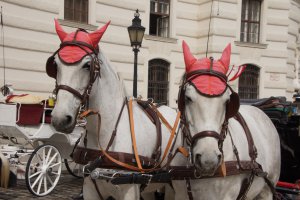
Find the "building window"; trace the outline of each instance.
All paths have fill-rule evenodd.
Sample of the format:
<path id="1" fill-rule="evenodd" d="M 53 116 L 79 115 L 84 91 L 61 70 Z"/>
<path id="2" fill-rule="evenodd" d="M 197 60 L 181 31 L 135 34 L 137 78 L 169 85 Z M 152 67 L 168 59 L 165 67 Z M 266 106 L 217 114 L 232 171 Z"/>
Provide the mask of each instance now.
<path id="1" fill-rule="evenodd" d="M 170 64 L 166 61 L 159 59 L 154 59 L 149 61 L 148 82 L 148 98 L 153 98 L 155 102 L 161 104 L 168 105 L 168 101 L 169 81 L 169 68 Z"/>
<path id="2" fill-rule="evenodd" d="M 67 20 L 69 20 L 81 23 L 88 23 L 88 4 L 89 4 L 88 0 L 65 0 L 64 3 L 64 18 Z"/>
<path id="3" fill-rule="evenodd" d="M 241 99 L 258 99 L 259 95 L 259 77 L 260 69 L 257 67 L 253 65 L 249 64 L 247 64 L 245 70 L 239 78 L 239 95 Z"/>
<path id="4" fill-rule="evenodd" d="M 170 5 L 170 0 L 150 0 L 150 16 L 149 35 L 153 35 L 163 37 L 169 37 L 169 31 Z"/>
<path id="5" fill-rule="evenodd" d="M 242 0 L 242 10 L 241 23 L 241 27 L 240 40 L 243 42 L 255 43 L 259 43 L 260 28 L 261 8 L 261 0 Z"/>

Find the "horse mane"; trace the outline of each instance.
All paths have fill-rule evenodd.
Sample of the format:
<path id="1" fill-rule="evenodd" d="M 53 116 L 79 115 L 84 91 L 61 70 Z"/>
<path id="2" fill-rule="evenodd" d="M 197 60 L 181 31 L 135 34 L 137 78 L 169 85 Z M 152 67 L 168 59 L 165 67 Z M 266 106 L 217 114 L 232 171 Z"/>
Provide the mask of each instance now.
<path id="1" fill-rule="evenodd" d="M 101 70 L 102 70 L 106 70 L 110 73 L 113 74 L 113 75 L 119 83 L 119 84 L 120 89 L 125 96 L 126 92 L 124 84 L 122 78 L 121 80 L 114 66 L 112 65 L 103 52 L 103 50 L 101 49 L 98 56 L 101 63 Z M 103 66 L 106 66 L 106 68 L 104 69 L 103 68 Z"/>
<path id="2" fill-rule="evenodd" d="M 180 80 L 179 85 L 182 85 L 186 79 L 186 73 L 182 73 L 184 74 L 182 75 Z"/>

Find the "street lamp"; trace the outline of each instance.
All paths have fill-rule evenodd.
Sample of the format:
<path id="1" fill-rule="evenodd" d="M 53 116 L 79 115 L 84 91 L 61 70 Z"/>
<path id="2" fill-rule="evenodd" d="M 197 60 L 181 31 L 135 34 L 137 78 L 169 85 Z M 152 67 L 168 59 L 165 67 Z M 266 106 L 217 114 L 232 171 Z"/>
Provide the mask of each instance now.
<path id="1" fill-rule="evenodd" d="M 134 55 L 134 71 L 133 90 L 133 96 L 136 97 L 137 97 L 137 58 L 139 50 L 139 49 L 141 46 L 145 30 L 145 27 L 141 26 L 141 20 L 139 17 L 140 15 L 138 10 L 137 8 L 135 15 L 134 13 L 134 18 L 132 21 L 132 25 L 128 27 L 128 31 L 131 45 L 133 49 Z"/>

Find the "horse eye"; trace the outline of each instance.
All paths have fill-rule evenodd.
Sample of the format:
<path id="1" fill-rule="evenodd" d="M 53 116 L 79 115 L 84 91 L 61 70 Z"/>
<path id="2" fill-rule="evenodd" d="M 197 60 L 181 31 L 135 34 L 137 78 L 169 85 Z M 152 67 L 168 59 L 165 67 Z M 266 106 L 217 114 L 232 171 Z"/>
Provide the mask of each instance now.
<path id="1" fill-rule="evenodd" d="M 185 102 L 187 103 L 189 103 L 193 102 L 191 98 L 187 96 L 185 96 Z"/>
<path id="2" fill-rule="evenodd" d="M 85 69 L 89 70 L 90 68 L 90 62 L 86 62 L 88 63 L 84 64 L 82 68 Z"/>

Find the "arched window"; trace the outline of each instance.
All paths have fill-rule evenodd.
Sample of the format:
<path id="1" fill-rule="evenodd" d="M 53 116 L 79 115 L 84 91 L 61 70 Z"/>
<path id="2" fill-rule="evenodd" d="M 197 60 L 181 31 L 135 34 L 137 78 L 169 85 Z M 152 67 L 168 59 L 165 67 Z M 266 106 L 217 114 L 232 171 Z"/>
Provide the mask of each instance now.
<path id="1" fill-rule="evenodd" d="M 168 103 L 169 80 L 169 68 L 170 64 L 166 61 L 159 59 L 154 59 L 149 61 L 148 82 L 148 98 L 153 98 L 156 103 L 167 105 Z"/>
<path id="2" fill-rule="evenodd" d="M 238 92 L 241 99 L 258 99 L 259 97 L 259 76 L 260 70 L 257 66 L 249 64 L 247 64 L 245 70 L 242 74 L 239 79 L 239 88 Z"/>

